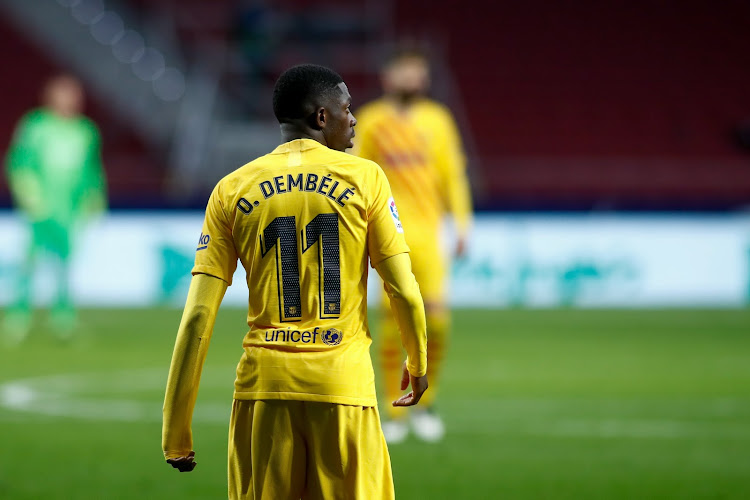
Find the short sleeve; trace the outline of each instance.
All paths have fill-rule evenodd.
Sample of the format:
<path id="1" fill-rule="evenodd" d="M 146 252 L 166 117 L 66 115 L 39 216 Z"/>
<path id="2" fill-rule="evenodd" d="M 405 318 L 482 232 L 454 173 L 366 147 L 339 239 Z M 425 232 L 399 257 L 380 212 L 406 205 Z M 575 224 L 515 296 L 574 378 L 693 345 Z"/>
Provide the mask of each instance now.
<path id="1" fill-rule="evenodd" d="M 376 165 L 374 179 L 369 185 L 370 201 L 368 208 L 368 230 L 367 243 L 370 260 L 373 267 L 383 260 L 398 254 L 409 252 L 409 248 L 406 243 L 403 229 L 398 212 L 387 178 L 380 167 Z"/>
<path id="2" fill-rule="evenodd" d="M 207 274 L 223 280 L 231 285 L 233 276 L 237 266 L 237 254 L 232 236 L 232 230 L 227 216 L 223 208 L 220 185 L 218 185 L 211 194 L 207 205 L 203 227 L 196 250 L 195 264 L 192 270 L 192 274 Z"/>

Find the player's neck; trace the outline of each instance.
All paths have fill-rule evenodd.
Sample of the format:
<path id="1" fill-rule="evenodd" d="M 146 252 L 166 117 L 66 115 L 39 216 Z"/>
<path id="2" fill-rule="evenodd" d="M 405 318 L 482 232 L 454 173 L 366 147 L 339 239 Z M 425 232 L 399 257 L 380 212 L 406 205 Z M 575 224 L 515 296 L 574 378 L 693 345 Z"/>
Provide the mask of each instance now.
<path id="1" fill-rule="evenodd" d="M 57 118 L 61 120 L 72 120 L 78 118 L 79 113 L 72 111 L 62 110 L 50 107 L 46 107 L 47 111 L 52 115 Z"/>
<path id="2" fill-rule="evenodd" d="M 400 112 L 408 112 L 412 107 L 421 97 L 419 94 L 392 94 L 387 97 L 394 107 Z"/>
<path id="3" fill-rule="evenodd" d="M 285 123 L 281 125 L 281 135 L 282 143 L 286 143 L 294 140 L 303 139 L 308 139 L 316 141 L 324 145 L 328 145 L 321 131 L 314 130 L 307 128 L 301 127 L 295 124 Z"/>

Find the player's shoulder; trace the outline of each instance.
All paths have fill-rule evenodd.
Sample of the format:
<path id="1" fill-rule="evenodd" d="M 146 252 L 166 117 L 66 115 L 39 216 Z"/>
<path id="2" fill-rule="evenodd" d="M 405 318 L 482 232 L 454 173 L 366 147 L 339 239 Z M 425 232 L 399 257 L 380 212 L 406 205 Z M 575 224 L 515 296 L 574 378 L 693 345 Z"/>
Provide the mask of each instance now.
<path id="1" fill-rule="evenodd" d="M 368 177 L 379 170 L 382 170 L 376 162 L 356 155 L 348 152 L 343 152 L 329 149 L 326 154 L 330 157 L 331 165 L 348 170 L 357 175 L 361 175 Z"/>
<path id="2" fill-rule="evenodd" d="M 373 161 L 357 156 L 348 152 L 339 151 L 328 148 L 325 148 L 321 150 L 327 158 L 335 164 L 338 164 L 358 168 L 371 168 L 371 166 L 376 164 Z"/>
<path id="3" fill-rule="evenodd" d="M 214 191 L 217 195 L 231 197 L 233 193 L 254 182 L 265 172 L 286 163 L 281 156 L 268 153 L 252 160 L 238 167 L 234 170 L 223 176 L 216 184 Z"/>
<path id="4" fill-rule="evenodd" d="M 226 193 L 234 190 L 238 188 L 238 186 L 248 181 L 248 177 L 253 177 L 253 172 L 261 168 L 262 160 L 269 155 L 264 155 L 249 162 L 224 175 L 216 184 L 214 191 L 218 194 Z"/>
<path id="5" fill-rule="evenodd" d="M 99 128 L 95 122 L 90 118 L 81 114 L 77 119 L 80 129 L 84 130 L 94 138 L 99 137 L 100 133 Z"/>
<path id="6" fill-rule="evenodd" d="M 78 120 L 82 125 L 90 129 L 94 130 L 98 130 L 98 126 L 97 125 L 92 119 L 87 116 L 83 115 L 80 115 Z"/>
<path id="7" fill-rule="evenodd" d="M 365 188 L 374 189 L 386 179 L 386 174 L 380 165 L 374 161 L 356 156 L 348 153 L 339 153 L 347 157 L 344 161 L 348 162 L 351 166 L 354 176 L 362 182 Z"/>
<path id="8" fill-rule="evenodd" d="M 27 125 L 41 122 L 47 118 L 49 113 L 43 108 L 34 108 L 30 110 L 23 114 L 19 120 L 19 124 Z"/>
<path id="9" fill-rule="evenodd" d="M 369 182 L 373 175 L 377 175 L 377 171 L 381 170 L 379 165 L 373 161 L 348 152 L 338 151 L 323 147 L 320 152 L 324 155 L 318 159 L 323 160 L 328 167 L 333 171 L 337 171 L 354 181 L 359 181 L 365 183 Z"/>
<path id="10" fill-rule="evenodd" d="M 325 165 L 327 169 L 334 173 L 338 173 L 352 182 L 363 187 L 375 185 L 380 177 L 385 177 L 383 170 L 376 162 L 345 152 L 334 150 L 321 145 L 316 150 L 314 158 L 314 164 Z M 269 172 L 275 172 L 281 166 L 286 166 L 287 161 L 285 156 L 271 153 L 259 157 L 243 165 L 221 178 L 214 187 L 212 196 L 217 197 L 223 202 L 232 200 L 237 193 L 265 178 Z"/>
<path id="11" fill-rule="evenodd" d="M 436 119 L 453 121 L 453 114 L 448 107 L 448 106 L 441 102 L 430 98 L 422 98 L 418 104 L 421 113 L 427 114 Z"/>
<path id="12" fill-rule="evenodd" d="M 332 171 L 337 171 L 345 177 L 349 179 L 355 184 L 357 184 L 367 192 L 376 187 L 385 178 L 385 174 L 379 164 L 371 160 L 354 155 L 346 152 L 342 152 L 328 149 L 327 155 L 327 164 Z"/>

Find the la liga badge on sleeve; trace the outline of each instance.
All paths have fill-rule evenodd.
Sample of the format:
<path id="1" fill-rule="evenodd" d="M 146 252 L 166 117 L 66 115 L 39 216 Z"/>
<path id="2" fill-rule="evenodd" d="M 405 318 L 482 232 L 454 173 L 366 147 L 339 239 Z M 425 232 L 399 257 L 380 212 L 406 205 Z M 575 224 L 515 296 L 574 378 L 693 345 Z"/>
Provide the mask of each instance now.
<path id="1" fill-rule="evenodd" d="M 404 232 L 403 229 L 402 223 L 401 223 L 397 208 L 393 197 L 391 197 L 388 202 L 389 209 L 395 225 L 397 232 L 402 233 Z"/>

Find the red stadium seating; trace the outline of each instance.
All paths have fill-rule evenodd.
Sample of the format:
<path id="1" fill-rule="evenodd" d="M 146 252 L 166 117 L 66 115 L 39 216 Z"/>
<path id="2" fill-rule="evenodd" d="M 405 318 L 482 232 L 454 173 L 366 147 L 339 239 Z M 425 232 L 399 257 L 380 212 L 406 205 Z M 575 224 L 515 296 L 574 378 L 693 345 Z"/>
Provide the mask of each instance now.
<path id="1" fill-rule="evenodd" d="M 539 0 L 520 2 L 464 2 L 448 0 L 435 9 L 435 2 L 397 2 L 398 32 L 440 40 L 457 78 L 468 118 L 465 123 L 476 137 L 478 159 L 489 202 L 503 205 L 502 199 L 526 199 L 529 205 L 576 197 L 587 205 L 637 206 L 646 199 L 660 201 L 663 206 L 688 207 L 736 206 L 750 203 L 750 157 L 736 148 L 730 135 L 733 125 L 750 114 L 750 66 L 746 62 L 750 41 L 750 4 L 739 0 L 716 3 L 694 0 L 651 2 L 616 1 L 550 2 Z"/>
<path id="2" fill-rule="evenodd" d="M 456 109 L 469 146 L 480 208 L 733 209 L 750 205 L 750 156 L 736 146 L 731 133 L 735 124 L 750 115 L 750 65 L 746 64 L 750 37 L 750 3 L 743 0 L 709 2 L 701 0 L 548 2 L 543 0 L 503 1 L 413 0 L 382 5 L 364 0 L 323 0 L 312 9 L 306 0 L 282 0 L 267 4 L 285 15 L 285 29 L 278 32 L 268 67 L 253 85 L 231 61 L 216 61 L 225 73 L 222 84 L 247 117 L 270 118 L 270 108 L 256 97 L 269 91 L 274 77 L 287 66 L 309 58 L 309 51 L 343 72 L 357 104 L 379 93 L 371 48 L 391 38 L 416 38 L 433 43 L 456 84 L 448 102 Z M 94 100 L 89 112 L 106 131 L 105 152 L 114 194 L 124 200 L 158 196 L 165 171 L 127 129 Z M 238 4 L 227 0 L 130 0 L 128 4 L 144 12 L 163 12 L 173 19 L 187 56 L 200 44 L 231 45 Z M 40 81 L 55 68 L 38 49 L 0 20 L 0 30 L 8 67 L 24 68 L 0 84 L 8 103 L 0 118 L 0 133 L 7 137 L 16 118 L 35 101 Z M 438 94 L 446 88 L 445 82 L 437 81 Z M 375 4 L 380 16 L 369 15 Z"/>

